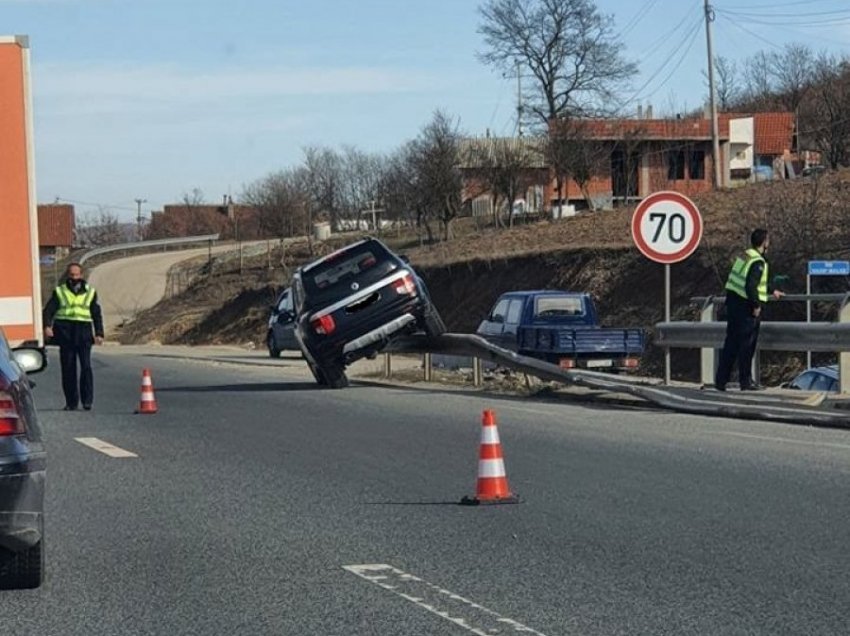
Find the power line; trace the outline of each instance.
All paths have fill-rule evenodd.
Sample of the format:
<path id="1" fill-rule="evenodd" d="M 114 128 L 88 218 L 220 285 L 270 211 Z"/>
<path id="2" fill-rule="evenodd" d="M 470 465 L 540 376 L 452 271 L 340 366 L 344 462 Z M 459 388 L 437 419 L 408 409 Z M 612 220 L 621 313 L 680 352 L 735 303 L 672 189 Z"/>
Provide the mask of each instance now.
<path id="1" fill-rule="evenodd" d="M 768 13 L 740 11 L 725 9 L 717 9 L 733 15 L 745 17 L 770 18 L 797 18 L 842 15 L 850 15 L 850 10 L 845 9 L 841 10 L 818 12 L 788 13 Z"/>
<path id="2" fill-rule="evenodd" d="M 656 70 L 633 94 L 630 98 L 620 104 L 621 108 L 628 105 L 641 98 L 653 95 L 665 85 L 681 65 L 690 49 L 693 45 L 702 22 L 702 16 L 699 16 L 692 25 L 686 32 L 684 36 L 670 53 L 666 57 L 664 61 Z M 651 93 L 643 94 L 647 88 L 667 67 L 678 55 L 678 61 L 674 66 L 672 70 L 658 86 Z M 684 52 L 680 56 L 679 54 L 683 47 L 686 47 Z"/>
<path id="3" fill-rule="evenodd" d="M 617 35 L 617 39 L 621 39 L 638 25 L 642 20 L 654 6 L 658 0 L 648 0 L 641 9 L 638 10 L 629 21 Z"/>

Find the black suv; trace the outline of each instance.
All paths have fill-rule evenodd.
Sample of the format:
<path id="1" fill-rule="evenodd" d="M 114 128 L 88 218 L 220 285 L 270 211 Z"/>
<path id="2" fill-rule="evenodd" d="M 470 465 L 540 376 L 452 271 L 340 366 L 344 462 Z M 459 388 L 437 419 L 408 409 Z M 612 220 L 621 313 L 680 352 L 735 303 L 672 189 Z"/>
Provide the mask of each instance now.
<path id="1" fill-rule="evenodd" d="M 396 255 L 377 239 L 368 237 L 298 269 L 293 278 L 292 288 L 296 318 L 296 336 L 317 383 L 334 388 L 344 388 L 348 383 L 344 367 L 363 357 L 373 357 L 395 336 L 420 330 L 433 337 L 445 332 L 444 323 L 433 305 L 423 282 L 406 260 Z"/>

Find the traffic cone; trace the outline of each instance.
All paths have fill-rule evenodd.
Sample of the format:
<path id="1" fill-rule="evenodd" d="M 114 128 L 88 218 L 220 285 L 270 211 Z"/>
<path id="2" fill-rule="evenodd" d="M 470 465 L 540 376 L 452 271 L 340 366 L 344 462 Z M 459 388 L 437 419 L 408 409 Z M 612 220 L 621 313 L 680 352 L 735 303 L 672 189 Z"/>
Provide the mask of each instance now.
<path id="1" fill-rule="evenodd" d="M 151 375 L 149 369 L 143 369 L 141 391 L 140 407 L 135 414 L 153 414 L 157 413 L 158 409 L 154 393 Z"/>
<path id="2" fill-rule="evenodd" d="M 491 410 L 484 410 L 483 415 L 478 469 L 477 492 L 476 497 L 464 497 L 460 503 L 466 505 L 519 503 L 519 498 L 511 493 L 507 479 L 499 436 L 495 420 L 495 413 Z"/>

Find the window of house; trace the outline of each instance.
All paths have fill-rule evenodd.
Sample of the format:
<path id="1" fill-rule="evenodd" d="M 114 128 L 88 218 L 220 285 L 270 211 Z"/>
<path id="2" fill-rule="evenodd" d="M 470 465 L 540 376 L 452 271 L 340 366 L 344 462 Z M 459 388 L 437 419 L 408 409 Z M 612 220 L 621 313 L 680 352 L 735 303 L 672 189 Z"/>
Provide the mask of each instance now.
<path id="1" fill-rule="evenodd" d="M 685 156 L 684 151 L 669 151 L 667 154 L 668 180 L 672 181 L 677 180 L 683 180 L 685 177 Z"/>
<path id="2" fill-rule="evenodd" d="M 705 152 L 701 150 L 697 150 L 690 153 L 690 162 L 689 171 L 690 179 L 695 180 L 701 180 L 705 179 Z"/>

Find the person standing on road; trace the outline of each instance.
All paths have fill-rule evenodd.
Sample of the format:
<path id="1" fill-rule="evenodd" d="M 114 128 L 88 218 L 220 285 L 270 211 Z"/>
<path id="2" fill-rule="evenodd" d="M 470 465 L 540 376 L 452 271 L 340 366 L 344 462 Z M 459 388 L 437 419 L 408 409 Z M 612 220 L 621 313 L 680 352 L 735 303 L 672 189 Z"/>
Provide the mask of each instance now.
<path id="1" fill-rule="evenodd" d="M 715 388 L 724 392 L 737 359 L 739 384 L 742 391 L 762 390 L 761 386 L 754 383 L 752 377 L 752 361 L 757 345 L 761 320 L 761 314 L 770 296 L 768 278 L 768 264 L 764 257 L 769 245 L 768 231 L 764 229 L 757 229 L 752 232 L 750 239 L 751 247 L 736 258 L 731 270 L 725 287 L 726 291 L 727 333 L 715 379 Z M 772 294 L 777 299 L 785 294 L 776 289 Z"/>
<path id="2" fill-rule="evenodd" d="M 104 335 L 102 312 L 95 289 L 84 280 L 82 266 L 77 263 L 70 263 L 65 271 L 65 283 L 56 288 L 43 313 L 44 334 L 60 347 L 62 385 L 66 403 L 64 410 L 76 410 L 80 402 L 85 410 L 90 410 L 93 403 L 93 373 L 91 363 L 91 351 L 93 343 L 102 344 Z M 78 380 L 78 360 L 79 364 L 79 385 Z"/>

